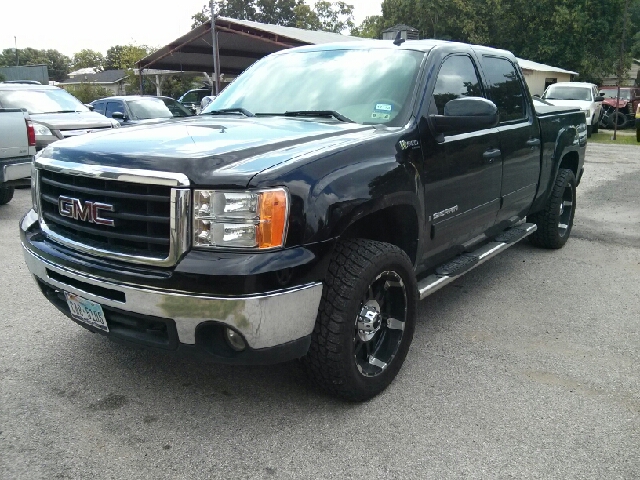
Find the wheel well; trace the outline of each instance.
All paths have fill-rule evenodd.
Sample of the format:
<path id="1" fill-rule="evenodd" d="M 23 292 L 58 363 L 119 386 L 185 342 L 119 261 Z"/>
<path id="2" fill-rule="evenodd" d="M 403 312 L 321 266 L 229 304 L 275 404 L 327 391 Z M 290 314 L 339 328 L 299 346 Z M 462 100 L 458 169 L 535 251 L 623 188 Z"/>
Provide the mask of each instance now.
<path id="1" fill-rule="evenodd" d="M 352 238 L 361 238 L 389 243 L 397 246 L 403 250 L 415 265 L 416 260 L 419 231 L 417 215 L 414 209 L 409 206 L 395 206 L 374 212 L 350 225 L 341 235 L 341 239 Z"/>
<path id="2" fill-rule="evenodd" d="M 575 177 L 578 178 L 578 174 L 579 156 L 577 152 L 568 152 L 562 159 L 559 168 L 562 169 L 569 169 L 573 171 Z"/>

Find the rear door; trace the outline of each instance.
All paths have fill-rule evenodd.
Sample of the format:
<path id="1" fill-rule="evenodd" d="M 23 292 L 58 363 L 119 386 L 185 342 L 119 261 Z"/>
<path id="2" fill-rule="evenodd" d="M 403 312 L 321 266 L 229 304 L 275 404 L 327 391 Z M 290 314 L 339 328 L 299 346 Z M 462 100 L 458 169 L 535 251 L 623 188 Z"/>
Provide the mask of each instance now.
<path id="1" fill-rule="evenodd" d="M 482 64 L 489 91 L 489 97 L 497 106 L 500 114 L 499 135 L 502 158 L 502 182 L 500 196 L 501 207 L 497 217 L 497 222 L 514 220 L 526 214 L 536 194 L 540 172 L 541 147 L 539 126 L 531 105 L 522 77 L 514 63 L 506 57 L 483 55 Z"/>

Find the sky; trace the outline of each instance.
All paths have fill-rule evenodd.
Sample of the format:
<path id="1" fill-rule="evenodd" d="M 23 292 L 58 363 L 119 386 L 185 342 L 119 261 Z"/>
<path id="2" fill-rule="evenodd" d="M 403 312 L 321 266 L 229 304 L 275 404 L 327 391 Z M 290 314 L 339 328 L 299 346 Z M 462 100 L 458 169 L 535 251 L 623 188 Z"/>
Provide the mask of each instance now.
<path id="1" fill-rule="evenodd" d="M 147 0 L 111 0 L 100 2 L 93 0 L 4 0 L 1 13 L 0 50 L 14 47 L 14 35 L 18 48 L 55 49 L 70 57 L 75 53 L 85 48 L 105 53 L 110 46 L 133 43 L 155 47 L 160 47 L 188 32 L 192 23 L 191 16 L 202 9 L 207 0 L 181 0 L 174 2 L 166 1 L 162 2 Z M 345 0 L 354 7 L 355 24 L 359 25 L 366 17 L 381 14 L 381 0 Z M 310 5 L 314 0 L 307 0 Z"/>

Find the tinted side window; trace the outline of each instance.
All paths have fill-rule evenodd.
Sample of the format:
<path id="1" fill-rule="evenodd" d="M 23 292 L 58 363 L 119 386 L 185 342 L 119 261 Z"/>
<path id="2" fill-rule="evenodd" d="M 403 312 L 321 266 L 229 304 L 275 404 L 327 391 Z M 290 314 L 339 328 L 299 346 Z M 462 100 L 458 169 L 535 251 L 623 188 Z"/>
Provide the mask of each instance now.
<path id="1" fill-rule="evenodd" d="M 94 111 L 96 112 L 104 115 L 105 113 L 105 102 L 100 101 L 95 103 L 94 104 Z"/>
<path id="2" fill-rule="evenodd" d="M 491 57 L 483 56 L 484 69 L 488 79 L 489 85 L 489 93 L 492 100 L 498 108 L 501 122 L 526 118 L 527 113 L 526 104 L 526 96 L 515 67 L 510 61 L 504 58 Z"/>
<path id="3" fill-rule="evenodd" d="M 433 94 L 433 102 L 431 106 L 431 113 L 435 114 L 434 103 L 437 110 L 437 115 L 444 115 L 444 105 L 451 100 L 467 96 L 471 96 L 482 97 L 483 96 L 480 82 L 474 65 L 470 57 L 465 55 L 451 56 L 446 58 L 440 69 Z"/>
<path id="4" fill-rule="evenodd" d="M 105 116 L 111 118 L 114 112 L 118 112 L 125 113 L 123 105 L 119 102 L 107 102 L 106 107 L 106 111 Z"/>

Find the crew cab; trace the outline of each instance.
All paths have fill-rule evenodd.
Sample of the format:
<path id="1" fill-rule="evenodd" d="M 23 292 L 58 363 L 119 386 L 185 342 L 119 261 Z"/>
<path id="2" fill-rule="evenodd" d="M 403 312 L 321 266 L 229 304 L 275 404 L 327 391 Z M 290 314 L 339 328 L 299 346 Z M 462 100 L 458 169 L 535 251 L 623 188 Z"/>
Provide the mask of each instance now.
<path id="1" fill-rule="evenodd" d="M 0 109 L 0 206 L 10 202 L 13 197 L 15 186 L 29 185 L 32 161 L 36 151 L 36 143 L 34 127 L 28 114 L 22 109 Z"/>
<path id="2" fill-rule="evenodd" d="M 542 105 L 537 113 L 514 55 L 506 51 L 436 40 L 406 41 L 397 40 L 301 47 L 279 52 L 257 62 L 216 98 L 200 116 L 149 126 L 134 127 L 61 141 L 46 148 L 35 161 L 35 202 L 19 225 L 26 263 L 46 298 L 62 312 L 87 329 L 117 341 L 166 351 L 189 352 L 225 363 L 265 364 L 301 358 L 303 367 L 319 385 L 341 398 L 362 402 L 389 386 L 406 358 L 415 328 L 417 302 L 526 237 L 543 248 L 562 248 L 571 233 L 576 204 L 576 188 L 582 176 L 586 143 L 585 115 L 576 109 Z"/>

